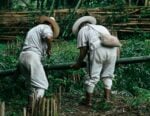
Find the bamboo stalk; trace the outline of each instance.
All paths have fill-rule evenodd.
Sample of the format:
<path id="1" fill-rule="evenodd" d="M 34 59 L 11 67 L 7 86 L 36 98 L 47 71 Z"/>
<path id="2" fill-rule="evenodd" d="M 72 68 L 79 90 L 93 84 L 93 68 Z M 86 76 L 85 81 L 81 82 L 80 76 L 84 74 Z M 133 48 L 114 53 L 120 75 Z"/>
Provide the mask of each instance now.
<path id="1" fill-rule="evenodd" d="M 31 115 L 29 115 L 26 108 L 23 108 L 23 116 L 58 116 L 58 108 L 59 102 L 57 102 L 58 99 L 57 100 L 57 96 L 53 96 L 51 99 L 41 98 L 37 101 L 34 96 L 32 104 L 32 110 Z M 2 110 L 4 111 L 2 107 L 2 105 L 0 105 L 1 108 L 0 109 L 1 112 L 0 113 L 2 114 Z M 0 116 L 4 116 L 4 115 L 0 115 Z M 59 98 L 60 100 L 61 98 L 61 97 Z"/>
<path id="2" fill-rule="evenodd" d="M 145 6 L 148 6 L 149 4 L 149 0 L 145 0 Z"/>
<path id="3" fill-rule="evenodd" d="M 42 102 L 43 99 L 41 98 L 39 99 L 38 110 L 38 116 L 40 116 L 41 113 L 42 115 L 42 104 L 43 100 Z"/>
<path id="4" fill-rule="evenodd" d="M 30 5 L 25 1 L 27 0 L 21 0 L 29 9 Z"/>
<path id="5" fill-rule="evenodd" d="M 33 94 L 32 97 L 32 107 L 31 116 L 34 116 L 35 107 L 36 97 L 35 99 L 35 94 Z"/>
<path id="6" fill-rule="evenodd" d="M 131 8 L 132 4 L 131 0 L 129 0 L 129 5 Z"/>
<path id="7" fill-rule="evenodd" d="M 1 116 L 5 116 L 5 102 L 2 102 L 1 105 L 1 110 L 0 114 Z"/>
<path id="8" fill-rule="evenodd" d="M 82 2 L 82 0 L 79 0 L 78 3 L 77 3 L 75 8 L 74 9 L 70 14 L 71 15 L 68 15 L 67 19 L 70 19 L 68 20 L 72 19 L 76 12 Z M 65 28 L 65 29 L 62 34 L 62 37 L 66 37 L 66 35 L 70 25 L 70 23 L 68 23 Z"/>
<path id="9" fill-rule="evenodd" d="M 50 6 L 50 11 L 48 15 L 49 16 L 51 16 L 53 12 L 55 3 L 55 0 L 53 0 L 52 3 L 51 8 Z"/>
<path id="10" fill-rule="evenodd" d="M 23 116 L 27 116 L 27 112 L 26 108 L 23 108 Z"/>
<path id="11" fill-rule="evenodd" d="M 55 104 L 55 116 L 58 116 L 58 107 L 56 101 Z"/>
<path id="12" fill-rule="evenodd" d="M 150 56 L 141 56 L 139 57 L 134 57 L 122 58 L 118 59 L 116 63 L 117 65 L 120 64 L 132 64 L 137 63 L 150 62 Z M 74 64 L 75 63 L 67 63 L 69 64 L 65 64 L 51 65 L 45 64 L 44 67 L 46 71 L 51 70 L 63 70 L 74 69 L 70 66 Z M 7 76 L 14 75 L 15 73 L 19 73 L 18 70 L 20 69 L 10 69 L 6 70 L 0 70 L 0 76 L 1 78 Z M 86 66 L 86 65 L 84 62 L 82 65 L 82 68 Z"/>
<path id="13" fill-rule="evenodd" d="M 2 108 L 2 104 L 0 102 L 0 114 L 1 116 Z"/>
<path id="14" fill-rule="evenodd" d="M 47 105 L 46 109 L 47 108 L 46 112 L 46 116 L 49 116 L 49 109 L 50 105 L 49 107 L 50 103 L 49 105 L 49 99 L 47 99 L 47 103 L 46 101 Z"/>
<path id="15" fill-rule="evenodd" d="M 61 99 L 62 91 L 62 87 L 60 85 L 59 90 L 59 102 L 58 106 L 59 104 L 59 109 L 61 109 Z"/>
<path id="16" fill-rule="evenodd" d="M 53 116 L 55 116 L 55 99 L 53 99 Z"/>
<path id="17" fill-rule="evenodd" d="M 45 108 L 46 104 L 46 100 L 47 99 L 43 98 L 42 111 L 42 115 L 40 116 L 45 116 L 45 110 L 46 106 Z"/>
<path id="18" fill-rule="evenodd" d="M 51 104 L 50 102 L 51 106 L 50 111 L 51 111 L 50 116 L 53 116 L 53 98 L 51 98 Z"/>

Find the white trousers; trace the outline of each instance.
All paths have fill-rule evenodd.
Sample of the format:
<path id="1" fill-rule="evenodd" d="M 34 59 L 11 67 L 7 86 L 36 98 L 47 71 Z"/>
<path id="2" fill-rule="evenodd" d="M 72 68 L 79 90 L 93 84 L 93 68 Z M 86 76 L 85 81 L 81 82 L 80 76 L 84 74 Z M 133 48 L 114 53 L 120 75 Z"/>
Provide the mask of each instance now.
<path id="1" fill-rule="evenodd" d="M 90 63 L 87 68 L 86 72 L 87 74 L 85 75 L 86 81 L 85 79 L 86 88 L 87 92 L 92 93 L 93 93 L 95 86 L 101 78 L 103 82 L 106 89 L 111 89 L 112 83 L 112 78 L 114 77 L 114 73 L 116 61 L 117 55 L 116 48 L 109 49 L 105 48 L 99 48 L 101 49 L 92 50 L 94 51 L 90 52 L 90 61 L 91 62 L 87 61 L 87 64 Z M 89 69 L 91 70 L 88 70 Z"/>
<path id="2" fill-rule="evenodd" d="M 20 55 L 19 60 L 20 66 L 20 70 L 23 75 L 30 80 L 31 80 L 31 86 L 43 89 L 47 89 L 48 87 L 48 82 L 43 66 L 41 62 L 40 56 L 34 52 L 30 51 L 24 51 L 26 52 L 22 52 Z"/>

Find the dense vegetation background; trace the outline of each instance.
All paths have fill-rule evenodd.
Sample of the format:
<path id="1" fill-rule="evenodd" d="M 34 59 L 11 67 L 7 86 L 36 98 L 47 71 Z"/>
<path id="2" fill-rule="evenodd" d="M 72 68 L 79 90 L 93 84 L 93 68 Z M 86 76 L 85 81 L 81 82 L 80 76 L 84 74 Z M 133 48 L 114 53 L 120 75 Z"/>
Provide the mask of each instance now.
<path id="1" fill-rule="evenodd" d="M 56 9 L 65 8 L 73 8 L 75 7 L 77 3 L 81 1 L 83 3 L 79 6 L 84 7 L 89 7 L 87 8 L 96 7 L 103 7 L 115 5 L 136 5 L 143 6 L 145 2 L 145 0 L 130 0 L 132 1 L 124 0 L 0 0 L 0 9 L 7 10 L 5 9 L 14 10 L 36 10 L 34 9 L 39 10 L 50 10 L 52 8 Z"/>
<path id="2" fill-rule="evenodd" d="M 118 107 L 122 107 L 130 113 L 135 115 L 143 115 L 148 116 L 150 111 L 150 62 L 145 63 L 134 64 L 122 65 L 116 65 L 115 77 L 113 80 L 112 98 L 114 102 L 112 105 L 103 103 L 103 89 L 102 91 L 103 83 L 99 82 L 95 90 L 95 96 L 94 101 L 95 103 L 92 109 L 92 112 L 107 111 L 113 111 L 113 109 Z M 49 98 L 55 94 L 59 93 L 61 87 L 62 95 L 62 112 L 68 113 L 77 112 L 71 105 L 76 104 L 78 105 L 79 101 L 84 97 L 84 69 L 78 70 L 56 70 L 51 71 L 46 69 L 50 85 L 48 90 L 45 96 Z M 0 77 L 0 101 L 5 101 L 7 106 L 6 113 L 7 116 L 21 116 L 23 107 L 27 104 L 27 97 L 29 90 L 28 85 L 28 81 L 23 77 L 21 75 L 17 76 L 11 75 L 13 76 Z M 43 10 L 47 10 L 67 8 L 74 8 L 80 0 L 18 0 L 0 0 L 0 10 L 20 11 Z M 68 40 L 62 36 L 62 38 L 58 40 L 53 42 L 52 51 L 51 57 L 43 60 L 43 64 L 48 64 L 52 65 L 59 64 L 63 64 L 76 61 L 78 52 L 80 52 L 76 48 L 76 39 L 74 36 L 70 36 Z M 123 45 L 121 48 L 121 58 L 127 57 L 142 56 L 150 56 L 150 43 L 149 39 L 150 35 L 147 33 L 133 33 L 132 35 L 124 34 L 121 35 L 122 40 L 121 41 Z M 24 40 L 24 36 L 17 35 L 15 41 L 9 43 L 3 42 L 0 43 L 0 70 L 6 70 L 16 68 L 18 61 L 19 54 Z M 83 8 L 114 6 L 118 6 L 115 8 L 119 9 L 124 8 L 121 6 L 125 6 L 129 3 L 124 0 L 83 0 L 79 7 Z M 143 0 L 138 2 L 135 0 L 130 4 L 135 5 L 144 5 Z M 67 36 L 71 33 L 67 31 Z M 67 106 L 68 103 L 70 106 Z M 69 115 L 75 115 L 71 114 Z"/>

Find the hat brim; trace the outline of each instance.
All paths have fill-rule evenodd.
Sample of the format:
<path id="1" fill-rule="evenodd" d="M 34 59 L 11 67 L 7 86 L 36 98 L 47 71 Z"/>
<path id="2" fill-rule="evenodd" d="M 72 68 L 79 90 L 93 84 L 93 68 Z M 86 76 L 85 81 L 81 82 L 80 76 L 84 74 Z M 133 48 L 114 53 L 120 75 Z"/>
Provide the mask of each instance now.
<path id="1" fill-rule="evenodd" d="M 59 36 L 60 30 L 58 23 L 54 20 L 49 17 L 45 16 L 40 16 L 39 19 L 40 23 L 44 23 L 45 21 L 49 22 L 52 26 L 53 32 L 53 37 L 56 38 Z"/>
<path id="2" fill-rule="evenodd" d="M 78 32 L 79 26 L 84 22 L 88 22 L 92 24 L 96 24 L 96 19 L 94 17 L 90 16 L 84 16 L 82 17 L 78 19 L 77 19 L 72 28 L 72 32 L 73 34 L 77 34 Z"/>

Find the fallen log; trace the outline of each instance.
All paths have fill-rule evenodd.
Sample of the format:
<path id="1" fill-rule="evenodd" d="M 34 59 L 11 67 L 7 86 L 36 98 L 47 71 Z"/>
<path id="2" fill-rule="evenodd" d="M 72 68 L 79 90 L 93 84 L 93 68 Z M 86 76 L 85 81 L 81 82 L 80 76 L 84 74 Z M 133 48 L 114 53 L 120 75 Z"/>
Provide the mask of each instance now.
<path id="1" fill-rule="evenodd" d="M 128 64 L 140 63 L 145 62 L 150 62 L 150 56 L 142 56 L 140 57 L 135 57 L 121 58 L 117 60 L 116 65 L 121 64 L 125 64 L 123 65 Z M 70 66 L 74 64 L 75 63 L 67 63 L 69 64 L 64 64 L 52 65 L 46 64 L 45 63 L 44 68 L 46 71 L 51 70 L 63 70 L 74 69 Z M 11 76 L 15 75 L 19 73 L 19 69 L 17 65 L 17 68 L 5 70 L 0 70 L 0 77 Z M 86 67 L 86 63 L 83 63 L 82 66 L 82 68 Z"/>

